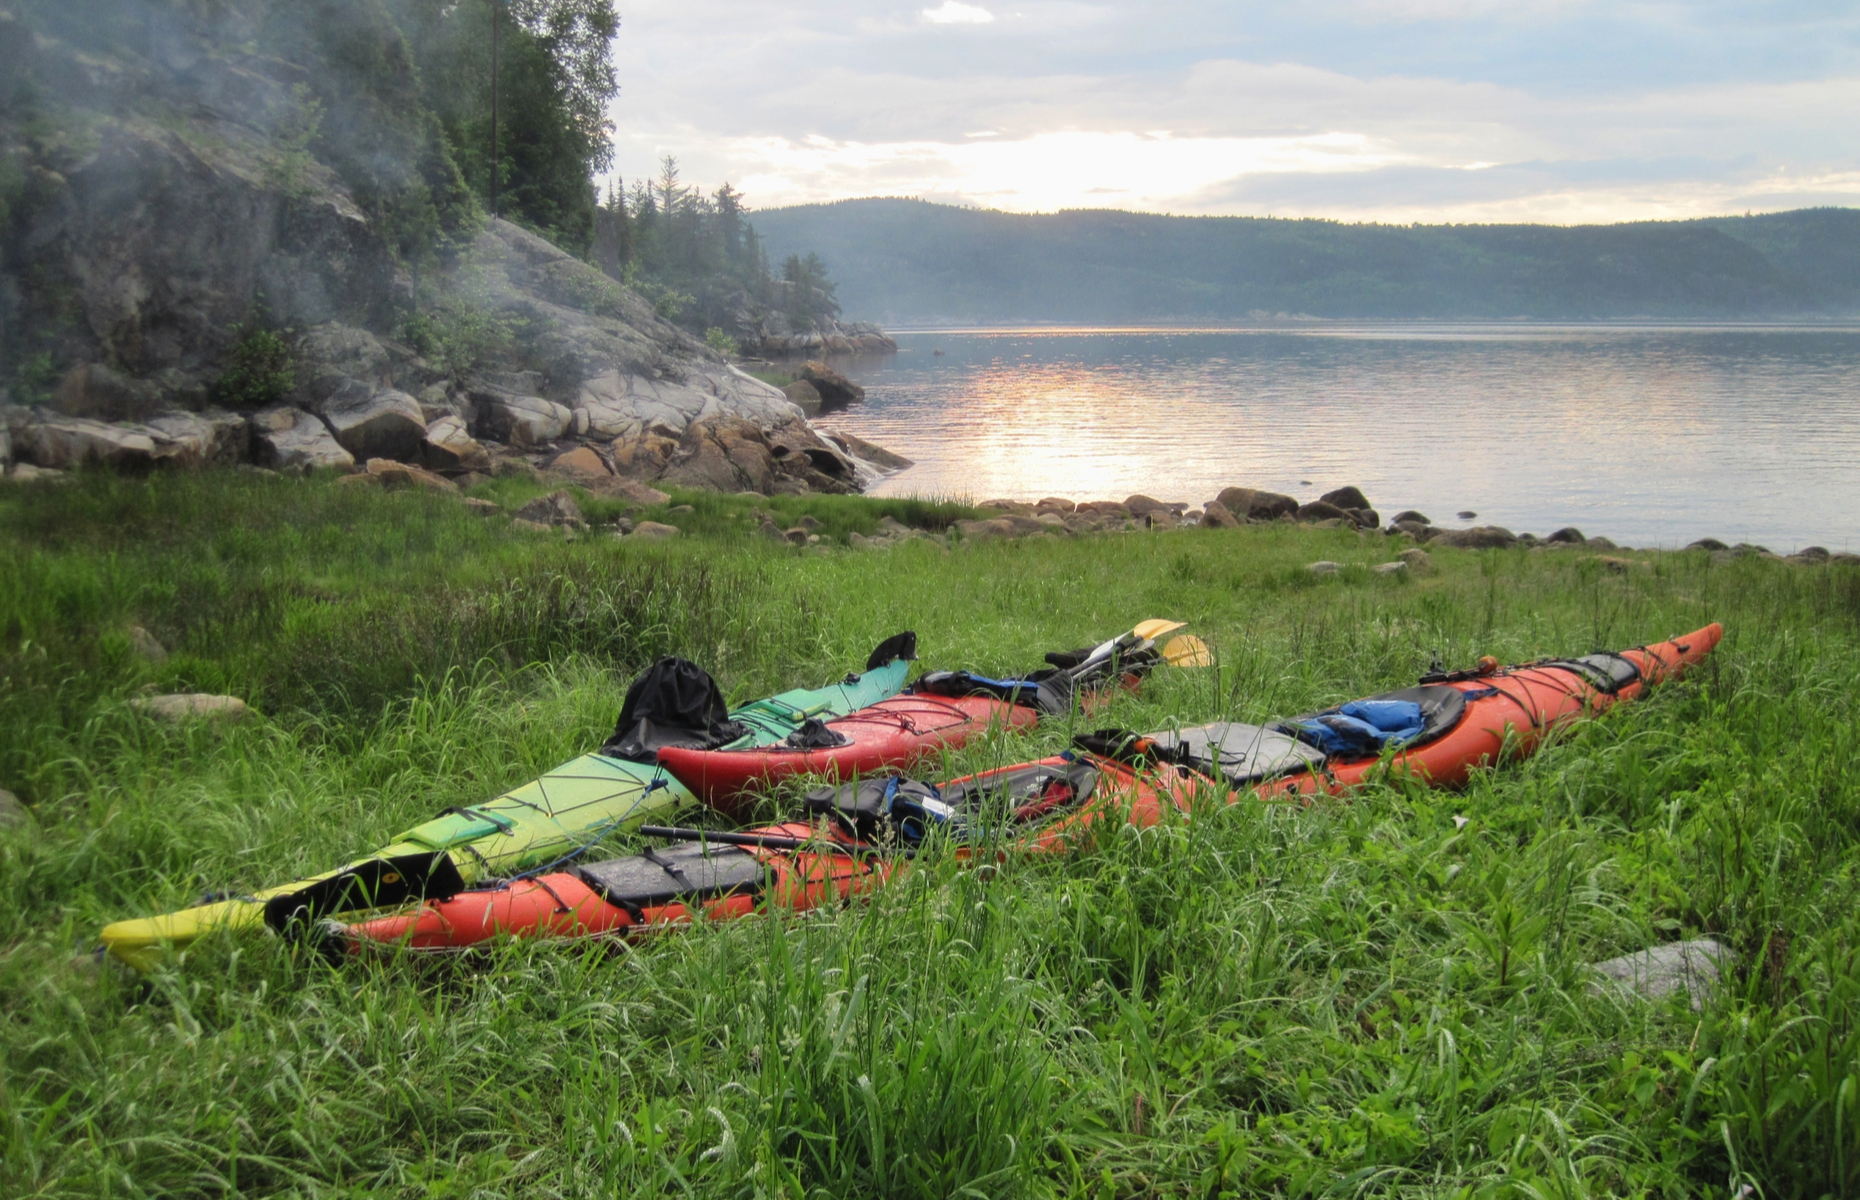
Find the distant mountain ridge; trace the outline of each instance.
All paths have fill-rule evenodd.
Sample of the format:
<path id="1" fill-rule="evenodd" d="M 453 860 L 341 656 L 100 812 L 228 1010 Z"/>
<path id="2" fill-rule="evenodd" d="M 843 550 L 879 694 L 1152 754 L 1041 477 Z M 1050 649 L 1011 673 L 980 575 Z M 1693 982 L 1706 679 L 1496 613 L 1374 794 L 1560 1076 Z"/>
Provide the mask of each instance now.
<path id="1" fill-rule="evenodd" d="M 1239 320 L 1266 314 L 1300 314 L 1329 318 L 1508 319 L 1736 318 L 1860 314 L 1860 209 L 1818 208 L 1757 216 L 1593 226 L 1489 225 L 1398 226 L 1250 217 L 1180 217 L 1094 209 L 1032 215 L 963 208 L 907 199 L 875 198 L 759 211 L 754 218 L 771 258 L 817 250 L 833 273 L 844 308 L 889 325 L 1036 322 L 1133 323 Z"/>

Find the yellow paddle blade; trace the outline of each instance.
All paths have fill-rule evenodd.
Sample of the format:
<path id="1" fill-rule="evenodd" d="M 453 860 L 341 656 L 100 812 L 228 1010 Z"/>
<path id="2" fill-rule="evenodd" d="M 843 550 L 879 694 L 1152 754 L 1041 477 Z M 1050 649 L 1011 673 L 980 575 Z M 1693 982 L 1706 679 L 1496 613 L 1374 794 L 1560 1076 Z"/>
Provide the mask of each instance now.
<path id="1" fill-rule="evenodd" d="M 1213 660 L 1210 649 L 1202 639 L 1193 635 L 1183 635 L 1172 639 L 1163 646 L 1161 653 L 1165 662 L 1182 667 L 1204 667 L 1212 665 Z"/>
<path id="2" fill-rule="evenodd" d="M 1162 619 L 1149 619 L 1133 627 L 1132 634 L 1141 639 L 1152 640 L 1175 630 L 1185 627 L 1185 622 Z"/>

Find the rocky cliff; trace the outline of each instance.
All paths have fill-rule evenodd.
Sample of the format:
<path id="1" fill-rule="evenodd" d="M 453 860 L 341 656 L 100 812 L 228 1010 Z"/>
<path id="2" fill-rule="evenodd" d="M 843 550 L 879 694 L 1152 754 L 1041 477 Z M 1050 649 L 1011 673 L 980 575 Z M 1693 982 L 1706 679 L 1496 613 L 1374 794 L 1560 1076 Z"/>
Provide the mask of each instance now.
<path id="1" fill-rule="evenodd" d="M 607 469 L 646 479 L 755 490 L 857 490 L 858 464 L 815 435 L 781 392 L 744 374 L 594 268 L 511 223 L 483 219 L 412 98 L 411 72 L 392 23 L 374 0 L 313 0 L 293 6 L 160 0 L 102 5 L 77 2 L 112 18 L 107 26 L 0 8 L 0 432 L 0 456 L 55 470 L 94 460 L 126 467 L 249 460 L 285 469 L 393 458 L 452 473 L 489 468 L 500 455 L 545 461 L 584 442 Z"/>

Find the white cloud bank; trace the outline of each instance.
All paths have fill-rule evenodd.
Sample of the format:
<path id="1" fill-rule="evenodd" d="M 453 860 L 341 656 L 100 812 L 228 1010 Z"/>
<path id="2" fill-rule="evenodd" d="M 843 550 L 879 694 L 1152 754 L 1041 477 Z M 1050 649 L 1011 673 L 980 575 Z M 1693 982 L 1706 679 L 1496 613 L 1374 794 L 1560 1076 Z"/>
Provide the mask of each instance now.
<path id="1" fill-rule="evenodd" d="M 615 109 L 620 170 L 629 178 L 651 173 L 660 153 L 677 153 L 689 180 L 735 183 L 759 207 L 873 195 L 907 195 L 1021 211 L 1084 207 L 1398 221 L 1519 220 L 1573 222 L 1676 217 L 1860 202 L 1860 16 L 1835 5 L 1822 23 L 1734 4 L 1689 11 L 1557 1 L 1507 6 L 1476 0 L 1330 0 L 1309 6 L 1219 5 L 1166 0 L 1140 5 L 1033 0 L 1007 11 L 946 0 L 937 7 L 884 10 L 826 0 L 771 13 L 713 0 L 636 0 L 617 47 L 627 87 Z"/>
<path id="2" fill-rule="evenodd" d="M 927 21 L 934 24 L 987 24 L 995 21 L 994 14 L 981 7 L 960 3 L 955 0 L 947 0 L 937 8 L 921 10 L 921 16 Z"/>

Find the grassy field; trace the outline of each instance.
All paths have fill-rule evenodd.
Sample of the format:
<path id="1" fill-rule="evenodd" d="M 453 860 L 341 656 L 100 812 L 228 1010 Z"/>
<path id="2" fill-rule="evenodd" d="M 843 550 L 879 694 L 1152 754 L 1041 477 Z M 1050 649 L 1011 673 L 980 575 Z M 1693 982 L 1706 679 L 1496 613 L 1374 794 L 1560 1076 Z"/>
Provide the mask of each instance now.
<path id="1" fill-rule="evenodd" d="M 1619 573 L 1577 551 L 1435 552 L 1436 574 L 1405 580 L 1369 572 L 1397 547 L 1342 531 L 1273 527 L 852 551 L 839 544 L 888 512 L 914 524 L 947 525 L 954 506 L 837 498 L 782 500 L 784 521 L 813 512 L 830 547 L 798 550 L 755 538 L 747 500 L 679 495 L 689 536 L 665 543 L 533 534 L 440 496 L 227 474 L 0 488 L 0 784 L 28 802 L 35 822 L 0 835 L 0 1196 L 591 1196 L 1836 1196 L 1860 1193 L 1860 737 L 1860 570 L 1667 552 Z M 1437 653 L 1453 666 L 1635 644 L 1722 620 L 1728 637 L 1704 670 L 1454 794 L 1387 785 L 1309 808 L 1244 804 L 1143 833 L 1110 831 L 1088 852 L 981 873 L 929 858 L 875 901 L 805 919 L 753 920 L 622 946 L 509 945 L 478 959 L 329 966 L 271 938 L 203 943 L 176 969 L 142 981 L 88 955 L 100 925 L 325 867 L 449 806 L 483 799 L 595 745 L 612 726 L 627 679 L 662 652 L 695 658 L 738 700 L 840 676 L 897 629 L 917 629 L 926 666 L 1011 671 L 1154 616 L 1188 619 L 1218 652 L 1216 669 L 1166 672 L 1087 724 L 1147 728 L 1222 717 L 1261 719 L 1410 683 Z M 1735 947 L 1738 969 L 1700 1010 L 1594 992 L 1585 963 L 1702 933 Z M 146 690 L 232 692 L 262 715 L 224 730 L 151 724 L 127 704 Z M 952 755 L 949 773 L 1052 752 L 1078 730 L 1061 722 Z M 135 653 L 129 627 L 143 626 L 171 651 L 161 663 Z M 514 504 L 534 485 L 500 480 L 489 494 Z M 1317 558 L 1347 564 L 1324 580 L 1302 569 Z"/>

